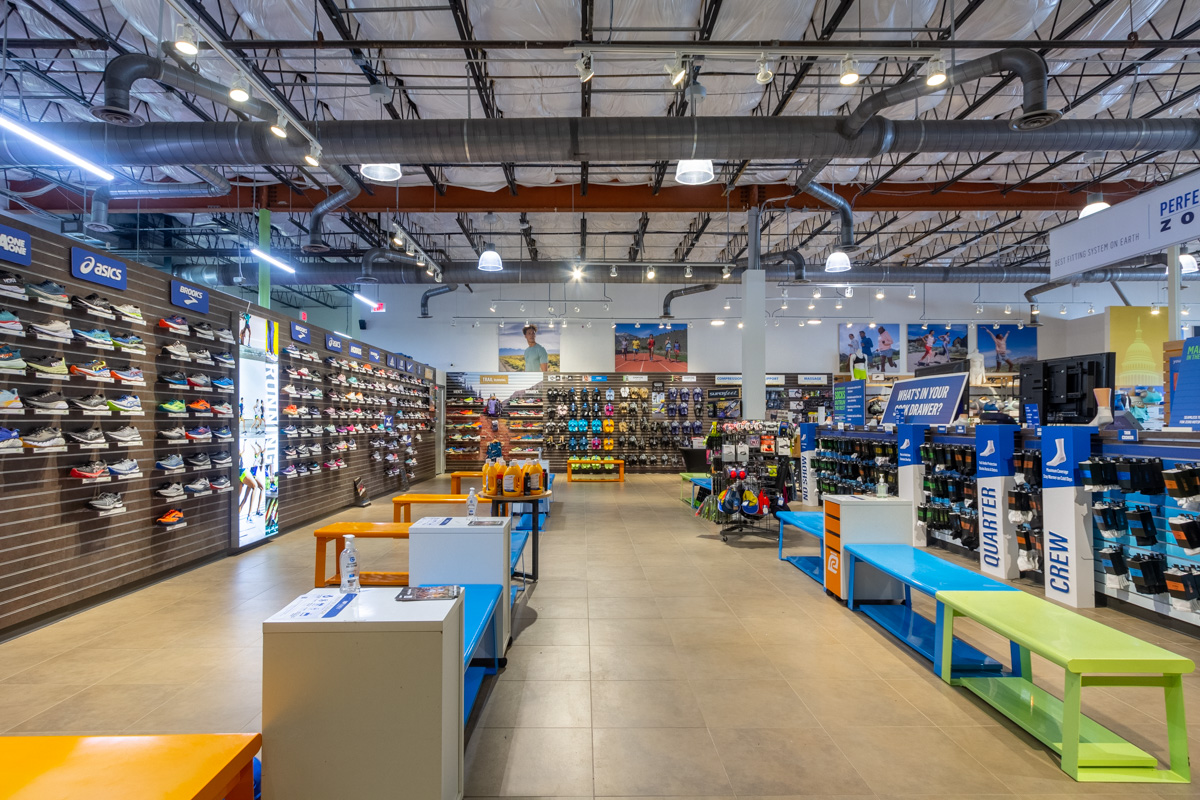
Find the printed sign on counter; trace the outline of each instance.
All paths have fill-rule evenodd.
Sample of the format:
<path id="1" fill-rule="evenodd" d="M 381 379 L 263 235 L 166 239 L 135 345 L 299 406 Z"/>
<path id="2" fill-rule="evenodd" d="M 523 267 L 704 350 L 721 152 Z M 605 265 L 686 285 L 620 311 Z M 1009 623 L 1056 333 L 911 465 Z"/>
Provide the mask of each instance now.
<path id="1" fill-rule="evenodd" d="M 897 382 L 893 386 L 882 420 L 888 423 L 900 422 L 931 425 L 951 423 L 958 415 L 961 399 L 967 383 L 968 375 L 963 373 L 911 379 Z"/>
<path id="2" fill-rule="evenodd" d="M 127 279 L 126 275 L 127 269 L 124 263 L 90 251 L 82 248 L 71 247 L 71 272 L 74 277 L 110 288 L 122 291 L 126 289 Z"/>

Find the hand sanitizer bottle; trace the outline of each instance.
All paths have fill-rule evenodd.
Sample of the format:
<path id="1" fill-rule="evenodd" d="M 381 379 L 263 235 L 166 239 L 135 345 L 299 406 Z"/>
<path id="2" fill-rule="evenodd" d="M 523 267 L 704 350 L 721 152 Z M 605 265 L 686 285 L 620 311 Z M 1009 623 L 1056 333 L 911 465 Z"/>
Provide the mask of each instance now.
<path id="1" fill-rule="evenodd" d="M 471 486 L 466 503 L 467 511 L 468 516 L 476 516 L 478 501 L 475 488 Z"/>
<path id="2" fill-rule="evenodd" d="M 357 554 L 353 535 L 345 536 L 346 544 L 340 558 L 339 569 L 341 577 L 340 591 L 344 594 L 349 593 L 357 593 L 361 591 Z"/>

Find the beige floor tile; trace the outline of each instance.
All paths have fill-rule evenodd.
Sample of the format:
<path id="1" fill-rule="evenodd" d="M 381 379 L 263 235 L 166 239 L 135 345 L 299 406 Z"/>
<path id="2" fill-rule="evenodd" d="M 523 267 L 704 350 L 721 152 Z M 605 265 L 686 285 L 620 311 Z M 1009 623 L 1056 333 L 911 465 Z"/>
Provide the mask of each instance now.
<path id="1" fill-rule="evenodd" d="M 261 662 L 248 654 L 248 649 L 238 648 L 201 648 L 179 647 L 166 649 L 162 652 L 150 651 L 142 657 L 99 681 L 103 684 L 190 684 L 205 677 L 224 664 L 250 658 L 261 676 Z"/>
<path id="2" fill-rule="evenodd" d="M 692 681 L 691 686 L 708 728 L 783 728 L 816 727 L 820 724 L 784 679 L 774 680 L 718 680 Z"/>
<path id="3" fill-rule="evenodd" d="M 529 594 L 543 598 L 569 598 L 586 597 L 588 593 L 588 582 L 581 580 L 569 580 L 548 578 L 539 575 L 539 580 Z"/>
<path id="4" fill-rule="evenodd" d="M 107 685 L 88 687 L 67 697 L 60 702 L 12 727 L 8 732 L 14 734 L 119 734 L 149 710 L 158 707 L 180 692 L 180 687 L 152 685 Z M 238 730 L 254 713 L 250 713 L 234 730 Z M 178 727 L 168 732 L 186 732 Z"/>
<path id="5" fill-rule="evenodd" d="M 658 597 L 655 601 L 664 619 L 732 618 L 733 614 L 727 603 L 719 597 L 700 596 L 696 597 Z"/>
<path id="6" fill-rule="evenodd" d="M 644 728 L 703 727 L 705 722 L 690 686 L 686 681 L 592 681 L 592 709 L 595 728 L 633 727 Z"/>
<path id="7" fill-rule="evenodd" d="M 934 724 L 895 689 L 882 679 L 846 680 L 813 678 L 804 680 L 790 679 L 792 687 L 820 722 L 825 726 L 836 725 L 871 727 L 930 726 Z"/>
<path id="8" fill-rule="evenodd" d="M 1010 723 L 993 727 L 969 727 L 955 728 L 949 731 L 954 743 L 980 763 L 1010 791 L 1017 794 L 1062 794 L 1066 795 L 1109 794 L 1132 788 L 1127 784 L 1077 783 L 1060 769 L 1058 758 L 1039 742 Z M 880 754 L 881 762 L 891 756 L 890 751 Z"/>
<path id="9" fill-rule="evenodd" d="M 15 684 L 45 684 L 49 683 L 90 685 L 98 682 L 118 671 L 148 656 L 155 651 L 127 649 L 123 650 L 81 647 L 47 659 L 25 670 L 9 676 L 4 682 Z"/>
<path id="10" fill-rule="evenodd" d="M 678 579 L 665 578 L 649 578 L 649 583 L 652 594 L 656 597 L 711 597 L 715 598 L 719 596 L 717 590 L 705 579 L 682 578 Z"/>
<path id="11" fill-rule="evenodd" d="M 770 616 L 762 617 L 742 617 L 738 620 L 758 644 L 765 646 L 777 645 L 822 646 L 837 644 L 838 640 L 829 632 L 806 616 L 798 614 L 791 617 Z"/>
<path id="12" fill-rule="evenodd" d="M 526 646 L 535 645 L 580 646 L 589 644 L 588 620 L 584 619 L 537 618 L 521 617 L 514 621 L 512 632 L 514 644 L 519 643 Z"/>
<path id="13" fill-rule="evenodd" d="M 722 762 L 735 791 L 739 796 L 750 794 L 768 795 L 822 793 L 867 794 L 871 790 L 830 736 L 819 728 L 795 729 L 740 729 L 715 729 L 711 732 Z"/>
<path id="14" fill-rule="evenodd" d="M 11 729 L 57 704 L 66 700 L 89 687 L 81 685 L 43 684 L 38 685 L 0 684 L 0 733 Z"/>
<path id="15" fill-rule="evenodd" d="M 589 597 L 608 598 L 646 598 L 653 597 L 650 583 L 643 579 L 638 580 L 598 581 L 589 581 L 587 585 Z"/>
<path id="16" fill-rule="evenodd" d="M 528 599 L 521 597 L 518 601 L 514 612 L 517 616 L 549 619 L 560 618 L 583 619 L 588 617 L 588 598 L 584 597 L 574 598 L 553 598 L 531 594 Z"/>
<path id="17" fill-rule="evenodd" d="M 126 733 L 214 733 L 240 730 L 261 713 L 261 685 L 254 683 L 231 683 L 212 681 L 201 681 L 182 688 L 169 701 L 133 719 L 126 729 Z"/>
<path id="18" fill-rule="evenodd" d="M 751 645 L 715 645 L 717 646 L 676 647 L 689 680 L 741 680 L 772 679 L 781 677 L 761 648 Z"/>
<path id="19" fill-rule="evenodd" d="M 659 608 L 652 597 L 604 597 L 590 596 L 588 600 L 588 616 L 592 619 L 657 619 L 661 617 Z"/>
<path id="20" fill-rule="evenodd" d="M 709 733 L 705 728 L 621 728 L 617 729 L 596 729 L 593 733 L 595 796 L 728 795 L 732 790 Z"/>
<path id="21" fill-rule="evenodd" d="M 762 645 L 762 650 L 782 675 L 799 680 L 832 678 L 849 680 L 854 679 L 874 679 L 880 676 L 856 656 L 851 649 L 841 644 L 821 645 Z"/>
<path id="22" fill-rule="evenodd" d="M 524 681 L 524 688 L 517 710 L 513 727 L 524 728 L 532 727 L 545 728 L 590 728 L 592 724 L 591 698 L 588 681 L 563 680 L 559 681 Z"/>
<path id="23" fill-rule="evenodd" d="M 586 680 L 590 679 L 589 650 L 588 646 L 563 646 L 515 644 L 509 649 L 507 667 L 501 671 L 500 680 Z"/>
<path id="24" fill-rule="evenodd" d="M 589 621 L 590 639 L 591 645 L 599 646 L 642 645 L 672 645 L 673 641 L 664 621 L 657 619 L 594 619 Z"/>
<path id="25" fill-rule="evenodd" d="M 592 732 L 588 729 L 510 728 L 477 729 L 468 745 L 466 755 L 466 794 L 470 797 L 590 797 L 592 790 Z"/>
<path id="26" fill-rule="evenodd" d="M 674 681 L 686 679 L 687 674 L 681 659 L 673 646 L 602 646 L 592 645 L 591 649 L 591 672 L 593 681 L 610 680 L 651 680 Z"/>
<path id="27" fill-rule="evenodd" d="M 754 645 L 755 641 L 737 619 L 730 616 L 722 618 L 702 619 L 668 619 L 664 622 L 676 647 L 702 646 L 720 646 L 733 645 L 747 647 Z"/>
<path id="28" fill-rule="evenodd" d="M 937 728 L 908 727 L 859 727 L 847 722 L 847 727 L 830 727 L 830 735 L 872 790 L 878 793 L 909 794 L 1003 794 L 1009 788 L 957 745 L 959 729 L 955 729 L 954 738 Z M 994 730 L 967 728 L 962 731 Z"/>

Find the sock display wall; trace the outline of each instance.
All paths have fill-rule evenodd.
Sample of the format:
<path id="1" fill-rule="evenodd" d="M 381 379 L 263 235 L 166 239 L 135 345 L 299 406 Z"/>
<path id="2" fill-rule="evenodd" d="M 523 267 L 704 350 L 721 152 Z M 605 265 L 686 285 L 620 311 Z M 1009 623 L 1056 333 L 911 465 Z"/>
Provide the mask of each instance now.
<path id="1" fill-rule="evenodd" d="M 26 234 L 29 263 L 0 263 L 0 338 L 0 404 L 0 483 L 4 490 L 4 514 L 0 521 L 0 630 L 228 550 L 235 447 L 230 399 L 236 383 L 236 352 L 231 335 L 237 300 L 174 280 L 164 273 L 78 246 L 78 242 L 8 220 L 9 227 Z"/>

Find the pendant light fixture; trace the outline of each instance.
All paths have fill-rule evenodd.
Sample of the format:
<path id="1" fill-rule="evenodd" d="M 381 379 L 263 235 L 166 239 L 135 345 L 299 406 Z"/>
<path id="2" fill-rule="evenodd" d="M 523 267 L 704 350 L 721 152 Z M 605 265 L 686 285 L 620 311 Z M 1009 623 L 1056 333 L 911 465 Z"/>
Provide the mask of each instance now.
<path id="1" fill-rule="evenodd" d="M 360 171 L 364 179 L 374 183 L 387 184 L 395 184 L 402 178 L 403 174 L 401 165 L 396 163 L 360 164 Z"/>
<path id="2" fill-rule="evenodd" d="M 755 77 L 756 82 L 761 85 L 769 84 L 774 80 L 775 74 L 771 67 L 771 62 L 764 53 L 760 58 L 758 62 L 758 71 Z"/>
<path id="3" fill-rule="evenodd" d="M 1191 255 L 1186 248 L 1181 246 L 1178 259 L 1181 274 L 1191 274 L 1200 272 L 1200 267 L 1195 256 Z"/>
<path id="4" fill-rule="evenodd" d="M 1081 219 L 1109 208 L 1110 204 L 1104 200 L 1103 194 L 1096 192 L 1087 194 L 1087 204 L 1079 215 Z"/>
<path id="5" fill-rule="evenodd" d="M 840 250 L 836 249 L 828 255 L 825 264 L 825 271 L 831 273 L 845 272 L 851 270 L 851 263 L 848 255 Z"/>
<path id="6" fill-rule="evenodd" d="M 488 242 L 484 244 L 484 250 L 480 253 L 477 265 L 479 270 L 487 272 L 498 272 L 503 270 L 503 261 L 496 249 L 494 242 Z M 489 211 L 485 216 L 484 221 L 489 227 L 489 232 L 491 232 L 497 220 L 496 214 Z"/>
<path id="7" fill-rule="evenodd" d="M 198 45 L 198 40 L 195 29 L 189 24 L 185 23 L 180 23 L 176 25 L 176 35 L 174 46 L 177 51 L 188 56 L 196 56 L 199 50 Z"/>
<path id="8" fill-rule="evenodd" d="M 250 100 L 250 85 L 247 79 L 243 75 L 239 74 L 233 79 L 229 92 L 229 98 L 235 102 L 242 103 Z"/>

